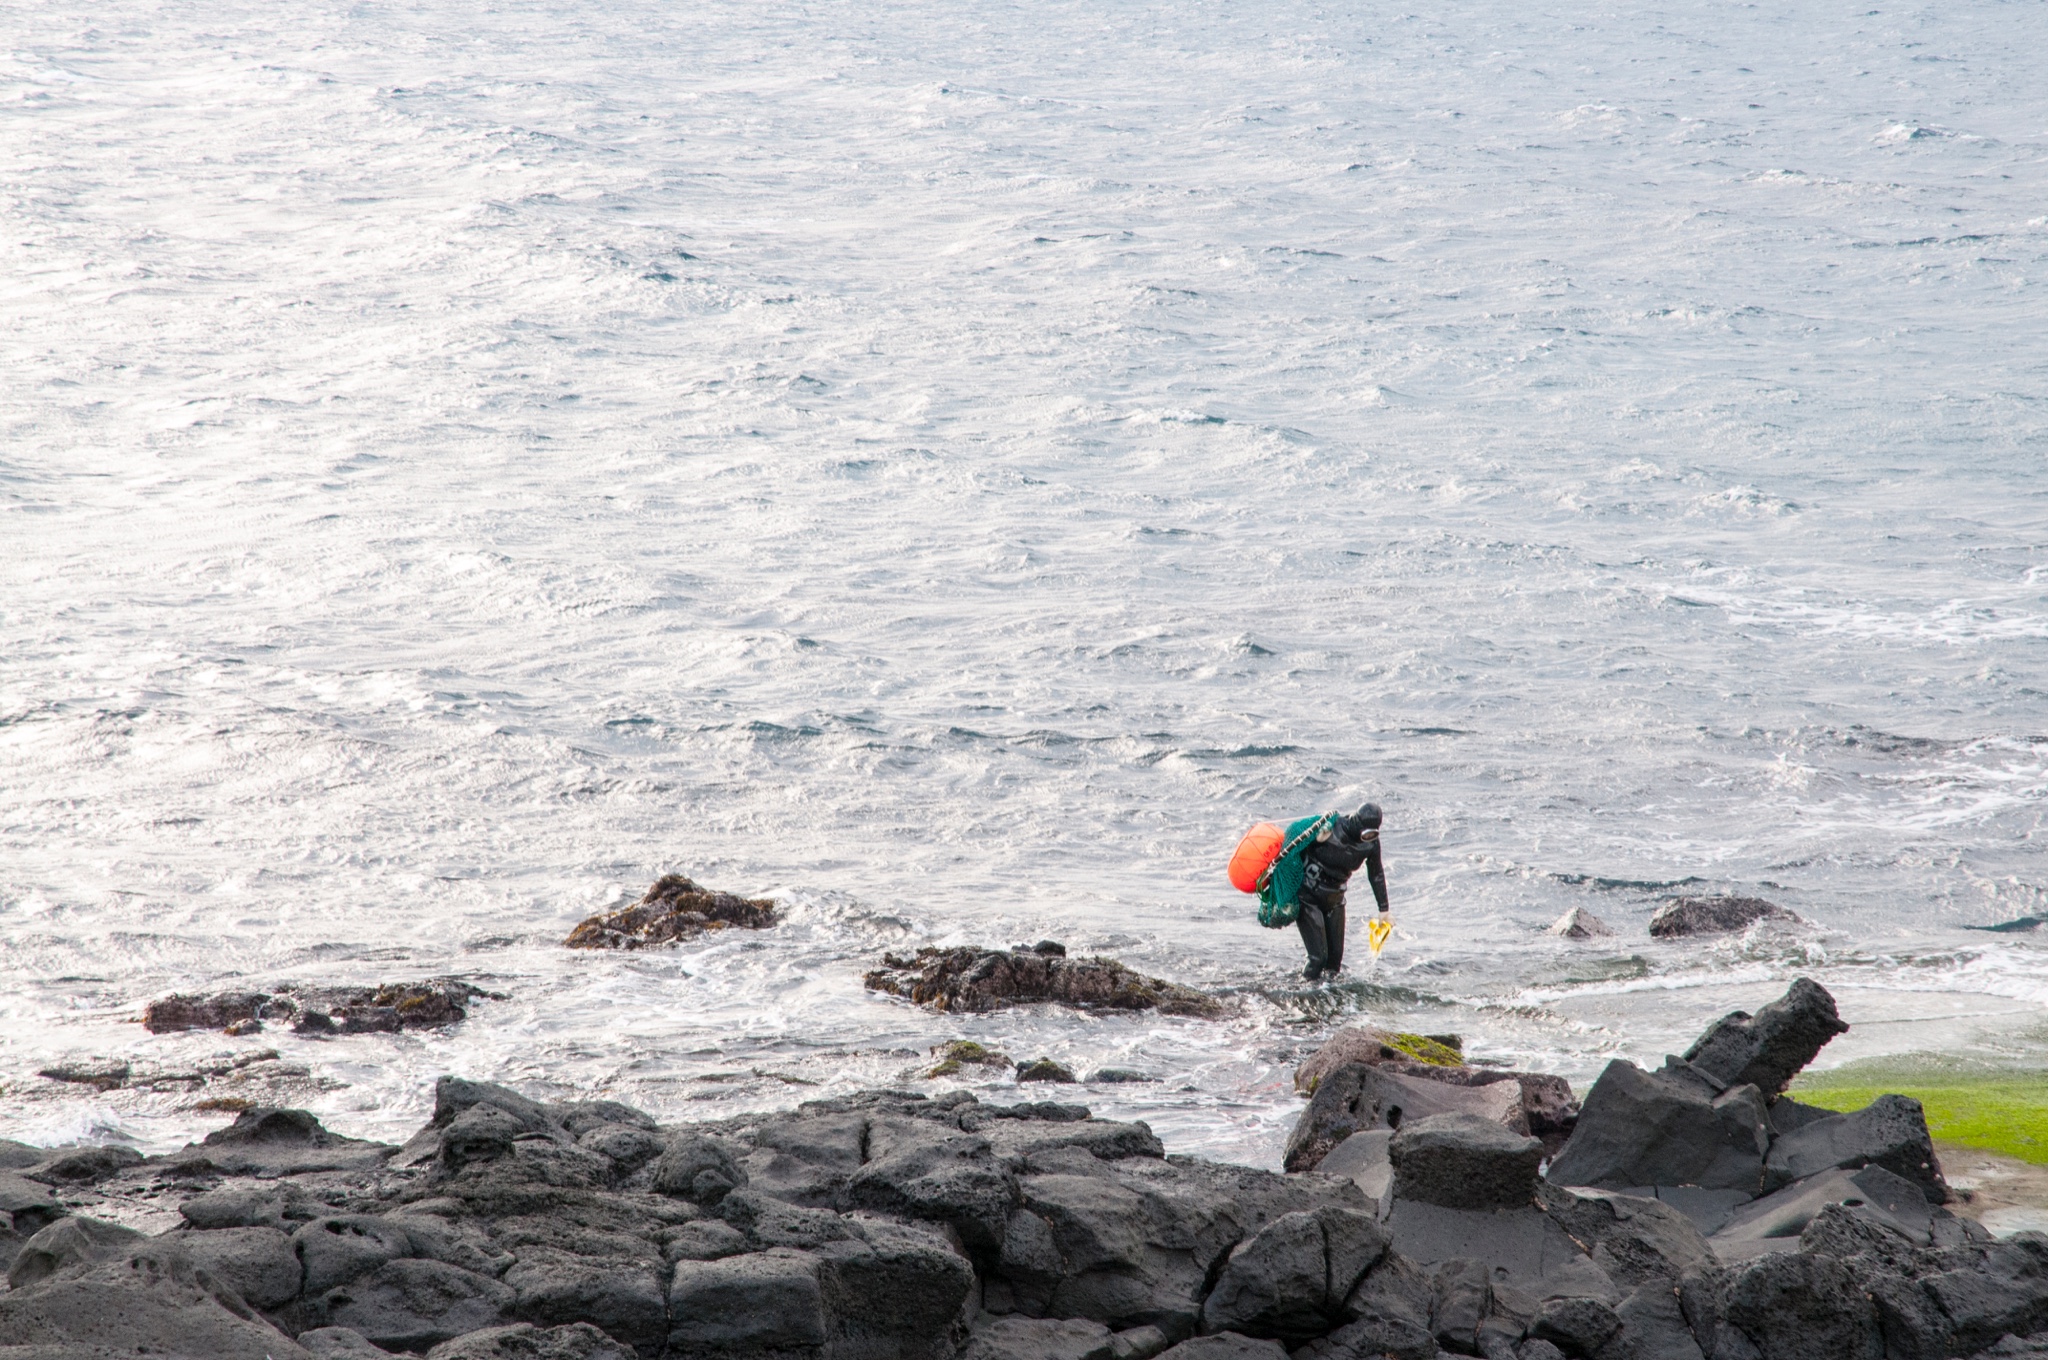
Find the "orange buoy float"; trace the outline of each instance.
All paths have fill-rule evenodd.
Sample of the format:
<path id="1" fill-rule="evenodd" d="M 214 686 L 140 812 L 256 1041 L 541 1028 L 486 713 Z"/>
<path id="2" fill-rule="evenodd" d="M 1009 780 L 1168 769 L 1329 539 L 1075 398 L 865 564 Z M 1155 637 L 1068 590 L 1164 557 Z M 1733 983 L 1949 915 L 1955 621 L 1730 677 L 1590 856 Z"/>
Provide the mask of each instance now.
<path id="1" fill-rule="evenodd" d="M 1250 829 L 1242 839 L 1229 862 L 1228 875 L 1232 885 L 1242 892 L 1253 893 L 1258 891 L 1268 871 L 1281 852 L 1285 834 L 1279 826 L 1262 822 Z"/>

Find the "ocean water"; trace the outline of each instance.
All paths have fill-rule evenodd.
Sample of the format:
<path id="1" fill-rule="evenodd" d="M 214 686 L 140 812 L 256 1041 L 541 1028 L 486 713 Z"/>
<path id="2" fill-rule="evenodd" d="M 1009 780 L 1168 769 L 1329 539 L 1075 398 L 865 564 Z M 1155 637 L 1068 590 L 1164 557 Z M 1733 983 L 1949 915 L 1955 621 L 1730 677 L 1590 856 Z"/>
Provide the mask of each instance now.
<path id="1" fill-rule="evenodd" d="M 166 1073 L 276 1049 L 287 1096 L 352 1135 L 402 1137 L 446 1071 L 705 1118 L 915 1077 L 928 1049 L 953 1037 L 1161 1079 L 1073 1093 L 1103 1114 L 1150 1119 L 1172 1149 L 1276 1165 L 1299 1057 L 1345 1022 L 1459 1032 L 1474 1056 L 1590 1079 L 1614 1055 L 1655 1062 L 1716 1016 L 1813 975 L 1854 1025 L 1823 1061 L 1933 1048 L 2048 1063 L 2048 938 L 1967 930 L 2048 909 L 2048 82 L 2048 8 L 2026 4 L 1337 7 L 1306 3 L 767 4 L 447 0 L 18 3 L 0 7 L 0 1136 L 172 1146 L 220 1124 L 225 1081 L 99 1089 L 37 1074 L 92 1059 Z M 1303 986 L 1295 934 L 1261 930 L 1221 868 L 1246 825 L 1380 800 L 1398 935 L 1334 987 Z M 883 951 L 1047 937 L 1229 996 L 1231 1017 L 931 1016 L 861 987 Z M 503 993 L 445 1034 L 335 1038 L 145 1034 L 141 1005 L 170 991 L 452 975 Z M 787 924 L 665 951 L 600 956 L 559 947 L 568 928 L 672 871 L 785 903 Z M 1653 943 L 1644 923 L 1675 892 L 1762 894 L 1806 921 L 1708 942 Z M 1542 933 L 1575 905 L 1617 931 L 1581 944 Z"/>

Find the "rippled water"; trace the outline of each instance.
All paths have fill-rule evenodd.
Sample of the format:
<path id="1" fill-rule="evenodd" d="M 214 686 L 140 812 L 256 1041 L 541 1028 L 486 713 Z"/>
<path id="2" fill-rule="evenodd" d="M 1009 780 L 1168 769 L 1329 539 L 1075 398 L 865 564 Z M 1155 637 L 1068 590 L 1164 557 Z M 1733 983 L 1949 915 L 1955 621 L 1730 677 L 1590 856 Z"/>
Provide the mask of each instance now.
<path id="1" fill-rule="evenodd" d="M 1290 4 L 805 6 L 521 3 L 30 4 L 0 10 L 0 1135 L 173 1143 L 220 1122 L 189 1087 L 101 1092 L 35 1075 L 57 1061 L 113 1056 L 164 1070 L 270 1045 L 306 1072 L 294 1096 L 353 1134 L 402 1134 L 440 1071 L 616 1095 L 685 1118 L 908 1078 L 929 1046 L 956 1036 L 1165 1080 L 1086 1092 L 1097 1111 L 1150 1118 L 1173 1148 L 1276 1163 L 1294 1059 L 1334 1025 L 1361 1018 L 1465 1034 L 1472 1053 L 1589 1078 L 1614 1053 L 1652 1060 L 1803 971 L 1836 988 L 1854 1028 L 1829 1059 L 1951 1045 L 2048 1060 L 2048 941 L 1962 929 L 2048 910 L 2039 840 L 2048 794 L 2048 168 L 2047 10 L 2026 5 L 1553 8 L 1483 2 L 1441 15 Z M 1247 823 L 1381 800 L 1398 938 L 1338 988 L 1302 988 L 1295 936 L 1261 931 L 1220 868 Z M 1030 1012 L 946 1020 L 864 992 L 859 975 L 884 949 L 1047 936 L 1239 998 L 1225 1023 Z M 507 994 L 443 1036 L 147 1036 L 140 1005 L 172 989 L 466 975 Z M 786 901 L 788 925 L 669 952 L 597 957 L 558 948 L 569 925 L 673 870 Z M 1674 891 L 1761 893 L 1813 924 L 1706 944 L 1653 944 L 1642 926 Z M 1572 904 L 1608 919 L 1615 939 L 1574 945 L 1540 932 Z"/>

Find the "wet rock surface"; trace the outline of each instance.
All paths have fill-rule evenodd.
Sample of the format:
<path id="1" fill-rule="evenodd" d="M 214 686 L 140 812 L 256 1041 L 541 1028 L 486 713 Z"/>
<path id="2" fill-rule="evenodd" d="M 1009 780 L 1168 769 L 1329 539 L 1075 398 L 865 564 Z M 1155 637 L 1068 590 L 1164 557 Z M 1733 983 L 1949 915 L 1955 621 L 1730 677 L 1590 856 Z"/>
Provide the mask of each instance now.
<path id="1" fill-rule="evenodd" d="M 468 1006 L 478 998 L 505 999 L 500 995 L 456 977 L 358 987 L 294 985 L 267 992 L 226 992 L 203 996 L 175 995 L 154 1001 L 145 1008 L 143 1023 L 152 1033 L 170 1033 L 197 1029 L 218 1030 L 237 1036 L 260 1032 L 268 1025 L 287 1024 L 296 1032 L 316 1034 L 386 1032 L 446 1026 L 466 1018 Z"/>
<path id="2" fill-rule="evenodd" d="M 865 974 L 866 988 L 899 996 L 936 1011 L 977 1013 L 1013 1006 L 1050 1002 L 1094 1010 L 1156 1010 L 1164 1014 L 1209 1017 L 1223 1014 L 1223 1003 L 1197 990 L 1134 972 L 1108 958 L 1069 959 L 1063 946 L 1047 940 L 1027 949 L 993 950 L 971 947 L 921 948 L 910 956 L 884 955 L 883 966 Z"/>
<path id="3" fill-rule="evenodd" d="M 636 904 L 616 911 L 592 916 L 579 923 L 565 940 L 566 947 L 630 949 L 673 943 L 729 928 L 766 929 L 777 923 L 776 904 L 770 899 L 745 899 L 734 894 L 708 889 L 681 875 L 666 875 L 656 881 Z"/>
<path id="4" fill-rule="evenodd" d="M 1648 926 L 1649 935 L 1656 938 L 1678 938 L 1729 933 L 1745 930 L 1760 920 L 1799 921 L 1795 914 L 1764 899 L 1740 896 L 1717 896 L 1713 897 L 1680 897 L 1655 913 Z"/>
<path id="5" fill-rule="evenodd" d="M 2048 1238 L 2025 1233 L 2001 1242 L 1939 1205 L 1938 1165 L 1921 1163 L 1912 1101 L 1883 1100 L 1858 1116 L 1768 1105 L 1755 1083 L 1716 1087 L 1715 1070 L 1680 1058 L 1659 1073 L 1616 1063 L 1545 1180 L 1542 1143 L 1505 1119 L 1452 1110 L 1351 1132 L 1322 1159 L 1342 1175 L 1274 1173 L 1168 1155 L 1150 1129 L 1053 1100 L 987 1105 L 972 1095 L 873 1091 L 715 1123 L 670 1126 L 614 1101 L 545 1102 L 485 1081 L 441 1079 L 431 1120 L 402 1149 L 338 1136 L 301 1110 L 253 1109 L 191 1148 L 147 1160 L 105 1149 L 0 1147 L 0 1240 L 13 1270 L 0 1302 L 0 1356 L 30 1360 L 152 1356 L 348 1360 L 402 1352 L 442 1360 L 1063 1360 L 1153 1360 L 1153 1356 L 1432 1360 L 1447 1353 L 1499 1360 L 1921 1360 L 2048 1353 Z M 176 1213 L 175 1226 L 153 1236 L 71 1211 L 59 1187 L 86 1187 L 112 1204 Z M 1434 1086 L 1436 1091 L 1519 1096 L 1518 1081 Z M 1608 1186 L 1559 1184 L 1572 1168 L 1604 1168 Z M 1347 1064 L 1374 1081 L 1416 1080 L 1384 1065 Z M 1796 988 L 1786 1010 L 1818 1015 L 1820 1000 Z M 1744 1041 L 1741 1076 L 1772 1046 Z"/>

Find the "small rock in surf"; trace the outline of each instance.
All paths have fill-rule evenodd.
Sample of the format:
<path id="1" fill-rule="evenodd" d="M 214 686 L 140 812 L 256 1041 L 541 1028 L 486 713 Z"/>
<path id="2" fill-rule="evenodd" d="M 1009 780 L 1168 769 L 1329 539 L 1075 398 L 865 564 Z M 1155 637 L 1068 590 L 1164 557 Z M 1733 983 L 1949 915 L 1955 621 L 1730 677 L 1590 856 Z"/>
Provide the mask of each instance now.
<path id="1" fill-rule="evenodd" d="M 1801 919 L 1791 912 L 1763 899 L 1751 897 L 1722 896 L 1718 897 L 1680 897 L 1657 912 L 1649 923 L 1649 934 L 1660 939 L 1742 931 L 1760 920 L 1779 920 L 1797 922 Z"/>
<path id="2" fill-rule="evenodd" d="M 1584 939 L 1611 936 L 1614 932 L 1605 922 L 1582 907 L 1574 906 L 1548 928 L 1547 933 L 1558 937 L 1570 939 Z"/>
<path id="3" fill-rule="evenodd" d="M 677 942 L 710 932 L 734 927 L 765 929 L 777 923 L 775 904 L 771 899 L 746 899 L 730 893 L 707 889 L 680 875 L 666 875 L 657 880 L 640 900 L 627 908 L 592 916 L 580 923 L 565 940 L 567 947 L 630 949 Z"/>

